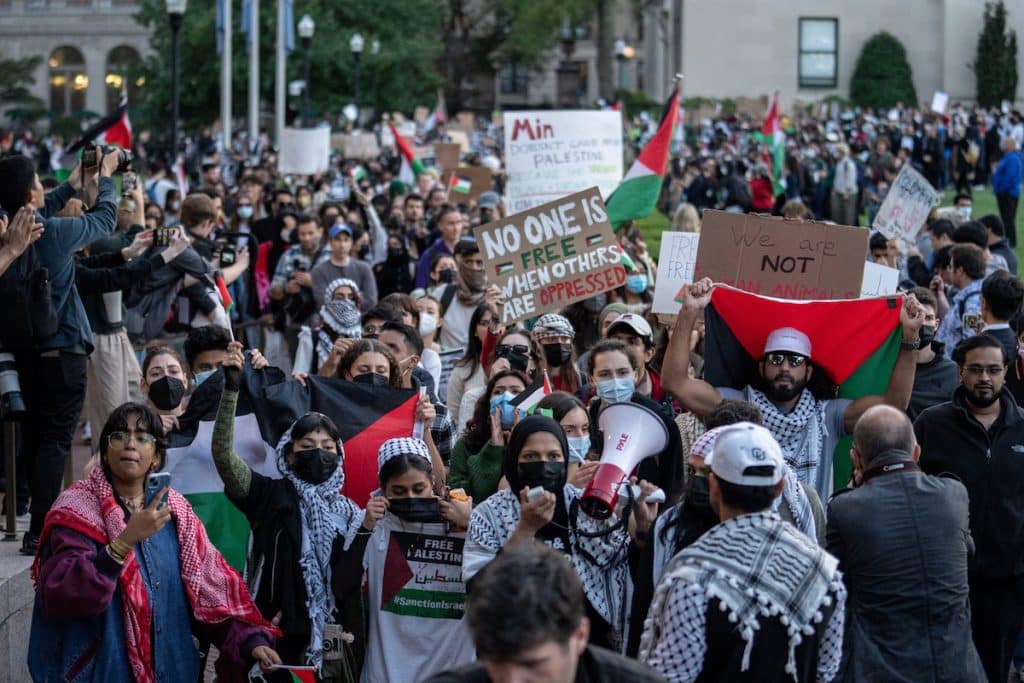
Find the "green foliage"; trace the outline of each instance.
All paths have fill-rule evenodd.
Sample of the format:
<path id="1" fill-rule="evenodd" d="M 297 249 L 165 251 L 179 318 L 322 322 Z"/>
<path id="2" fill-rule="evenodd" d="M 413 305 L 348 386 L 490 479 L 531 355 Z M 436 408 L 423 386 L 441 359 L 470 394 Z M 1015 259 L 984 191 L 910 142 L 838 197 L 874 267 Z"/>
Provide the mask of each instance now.
<path id="1" fill-rule="evenodd" d="M 997 106 L 1004 100 L 1015 101 L 1018 81 L 1017 62 L 1017 41 L 1015 31 L 1007 28 L 1007 11 L 1003 2 L 987 2 L 985 6 L 983 28 L 979 36 L 975 61 L 971 66 L 976 78 L 976 99 L 981 106 Z"/>
<path id="2" fill-rule="evenodd" d="M 337 114 L 344 105 L 354 101 L 354 60 L 349 48 L 349 39 L 356 31 L 363 35 L 366 45 L 361 60 L 361 102 L 364 107 L 374 106 L 374 82 L 379 87 L 379 101 L 394 109 L 411 112 L 416 105 L 434 101 L 436 89 L 442 82 L 434 67 L 443 46 L 438 39 L 444 15 L 444 8 L 434 0 L 354 0 L 343 3 L 326 0 L 298 0 L 293 10 L 296 21 L 307 12 L 317 23 L 310 50 L 311 101 L 314 111 L 322 115 Z M 219 113 L 220 58 L 216 51 L 216 3 L 190 3 L 180 32 L 181 114 L 183 129 L 211 123 Z M 142 106 L 140 126 L 166 130 L 171 99 L 171 34 L 163 0 L 141 0 L 137 21 L 152 29 L 153 54 L 146 61 L 143 72 L 146 78 L 145 100 Z M 263 103 L 273 103 L 275 68 L 276 1 L 264 0 L 260 5 L 260 98 Z M 241 31 L 240 3 L 235 0 L 233 18 L 232 109 L 236 118 L 247 116 L 248 60 L 245 36 Z M 287 61 L 286 81 L 303 78 L 303 50 L 296 30 L 296 48 Z M 381 42 L 380 55 L 371 55 L 370 46 L 375 38 Z M 301 98 L 288 98 L 294 108 L 301 109 Z"/>
<path id="3" fill-rule="evenodd" d="M 656 120 L 659 120 L 664 103 L 658 102 L 649 98 L 644 92 L 640 91 L 617 89 L 615 92 L 615 100 L 622 103 L 627 118 L 631 118 L 645 111 Z"/>
<path id="4" fill-rule="evenodd" d="M 850 99 L 857 105 L 863 107 L 889 109 L 901 101 L 908 106 L 916 106 L 918 101 L 913 81 L 911 68 L 907 60 L 905 49 L 898 39 L 884 31 L 871 37 L 864 45 L 855 67 L 850 88 Z"/>
<path id="5" fill-rule="evenodd" d="M 33 108 L 40 108 L 44 105 L 41 100 L 30 93 L 29 88 L 35 81 L 35 71 L 43 59 L 40 55 L 18 59 L 0 59 L 0 101 L 11 103 L 27 105 Z"/>

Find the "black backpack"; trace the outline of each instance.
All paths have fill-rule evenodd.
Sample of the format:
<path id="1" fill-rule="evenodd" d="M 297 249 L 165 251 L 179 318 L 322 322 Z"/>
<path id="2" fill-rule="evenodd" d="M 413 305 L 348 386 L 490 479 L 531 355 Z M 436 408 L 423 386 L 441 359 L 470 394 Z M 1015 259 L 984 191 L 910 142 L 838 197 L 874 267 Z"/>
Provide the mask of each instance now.
<path id="1" fill-rule="evenodd" d="M 19 351 L 37 348 L 58 332 L 59 321 L 53 301 L 48 269 L 42 266 L 34 245 L 30 245 L 23 254 L 16 259 L 4 273 L 0 274 L 0 318 L 0 347 L 8 351 Z"/>

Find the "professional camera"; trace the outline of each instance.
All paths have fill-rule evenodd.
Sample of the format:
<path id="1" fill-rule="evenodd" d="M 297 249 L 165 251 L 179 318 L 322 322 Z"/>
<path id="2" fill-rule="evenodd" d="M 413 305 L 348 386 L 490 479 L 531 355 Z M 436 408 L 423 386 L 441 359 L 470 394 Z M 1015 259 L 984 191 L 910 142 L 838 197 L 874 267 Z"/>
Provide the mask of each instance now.
<path id="1" fill-rule="evenodd" d="M 222 269 L 232 266 L 237 262 L 237 252 L 235 246 L 226 242 L 224 242 L 221 247 L 219 255 L 219 264 Z"/>
<path id="2" fill-rule="evenodd" d="M 94 168 L 98 166 L 101 156 L 113 154 L 118 155 L 118 165 L 114 173 L 123 173 L 131 169 L 132 157 L 130 152 L 115 146 L 97 146 L 91 149 L 87 149 L 83 151 L 82 162 L 85 168 Z"/>
<path id="3" fill-rule="evenodd" d="M 0 351 L 0 414 L 10 419 L 25 413 L 26 407 L 22 397 L 19 378 L 14 355 L 10 352 Z"/>

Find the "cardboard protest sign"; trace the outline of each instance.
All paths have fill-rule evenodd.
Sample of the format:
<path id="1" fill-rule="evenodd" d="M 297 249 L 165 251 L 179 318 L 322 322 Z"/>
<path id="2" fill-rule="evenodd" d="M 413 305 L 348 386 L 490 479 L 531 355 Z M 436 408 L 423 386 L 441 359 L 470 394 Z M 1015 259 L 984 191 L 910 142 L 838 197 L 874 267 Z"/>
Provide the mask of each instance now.
<path id="1" fill-rule="evenodd" d="M 866 260 L 861 290 L 861 298 L 892 295 L 897 293 L 899 281 L 899 270 L 894 268 L 871 262 Z"/>
<path id="2" fill-rule="evenodd" d="M 330 147 L 330 129 L 326 127 L 300 129 L 292 128 L 284 128 L 282 132 L 278 160 L 278 171 L 283 174 L 311 174 L 324 172 L 329 169 Z"/>
<path id="3" fill-rule="evenodd" d="M 350 158 L 368 159 L 377 157 L 380 153 L 380 149 L 376 137 L 373 133 L 355 133 L 342 136 L 342 147 L 345 157 Z"/>
<path id="4" fill-rule="evenodd" d="M 464 130 L 453 129 L 449 129 L 447 133 L 451 142 L 457 145 L 462 153 L 468 153 L 471 151 L 471 147 L 469 135 Z"/>
<path id="5" fill-rule="evenodd" d="M 860 297 L 869 233 L 866 229 L 721 211 L 705 210 L 703 217 L 694 279 L 709 277 L 717 283 L 723 283 L 758 294 L 785 299 L 851 299 Z"/>
<path id="6" fill-rule="evenodd" d="M 439 167 L 444 171 L 458 167 L 460 158 L 460 149 L 458 144 L 450 143 L 435 143 L 433 146 L 433 153 Z"/>
<path id="7" fill-rule="evenodd" d="M 502 325 L 554 311 L 625 284 L 626 274 L 599 190 L 593 187 L 586 190 L 476 228 L 474 233 L 484 259 L 488 282 L 501 288 L 506 298 L 501 313 Z"/>
<path id="8" fill-rule="evenodd" d="M 560 110 L 504 112 L 504 132 L 506 163 L 509 179 L 507 188 L 509 212 L 514 214 L 592 186 L 597 186 L 603 197 L 607 197 L 620 182 L 623 171 L 622 121 L 620 111 L 575 111 Z"/>
<path id="9" fill-rule="evenodd" d="M 946 112 L 946 108 L 948 104 L 949 97 L 948 93 L 941 91 L 934 91 L 930 109 L 937 114 L 943 114 Z"/>
<path id="10" fill-rule="evenodd" d="M 492 190 L 492 172 L 487 167 L 463 166 L 444 172 L 442 181 L 449 191 L 449 203 L 465 203 L 478 198 L 481 193 Z"/>
<path id="11" fill-rule="evenodd" d="M 762 95 L 756 98 L 742 96 L 735 98 L 736 113 L 742 115 L 747 115 L 753 117 L 761 117 L 765 115 L 768 109 L 768 95 Z"/>
<path id="12" fill-rule="evenodd" d="M 472 132 L 475 127 L 475 118 L 473 112 L 459 112 L 455 118 L 454 124 L 449 124 L 455 126 L 468 133 Z"/>
<path id="13" fill-rule="evenodd" d="M 932 208 L 940 202 L 940 195 L 921 174 L 908 163 L 904 165 L 891 186 L 873 222 L 873 227 L 890 238 L 899 238 L 908 243 L 912 243 L 918 231 L 924 224 Z"/>
<path id="14" fill-rule="evenodd" d="M 696 263 L 700 233 L 664 232 L 662 238 L 652 310 L 655 314 L 677 314 L 680 308 L 680 303 L 676 297 L 684 285 L 692 284 Z"/>

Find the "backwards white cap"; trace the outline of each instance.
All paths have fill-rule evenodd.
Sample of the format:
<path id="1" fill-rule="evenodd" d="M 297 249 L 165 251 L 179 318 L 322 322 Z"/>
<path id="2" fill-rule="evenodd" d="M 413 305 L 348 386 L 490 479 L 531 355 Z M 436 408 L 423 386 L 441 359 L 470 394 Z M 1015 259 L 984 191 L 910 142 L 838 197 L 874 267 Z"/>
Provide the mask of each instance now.
<path id="1" fill-rule="evenodd" d="M 747 486 L 771 486 L 777 484 L 782 478 L 785 466 L 781 448 L 769 430 L 762 426 L 747 422 L 741 422 L 724 428 L 717 433 L 712 451 L 705 459 L 705 463 L 718 478 L 733 484 Z M 747 468 L 769 466 L 771 470 L 761 474 L 746 473 Z"/>
<path id="2" fill-rule="evenodd" d="M 801 331 L 791 327 L 783 327 L 775 330 L 770 333 L 765 344 L 764 354 L 780 351 L 796 353 L 811 358 L 811 343 L 809 337 Z"/>

